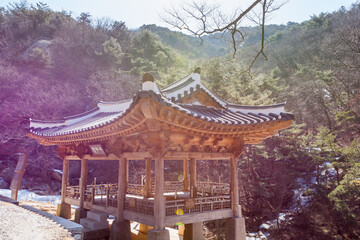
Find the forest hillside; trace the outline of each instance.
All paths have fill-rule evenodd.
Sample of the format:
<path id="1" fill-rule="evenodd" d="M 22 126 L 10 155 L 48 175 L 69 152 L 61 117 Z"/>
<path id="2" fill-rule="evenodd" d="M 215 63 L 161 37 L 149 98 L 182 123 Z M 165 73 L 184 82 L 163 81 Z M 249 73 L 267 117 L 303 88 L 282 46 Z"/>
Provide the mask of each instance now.
<path id="1" fill-rule="evenodd" d="M 45 193 L 59 193 L 61 185 L 53 173 L 53 169 L 61 169 L 62 161 L 56 154 L 55 147 L 46 147 L 27 137 L 29 119 L 54 120 L 67 116 L 81 113 L 94 107 L 98 101 L 114 101 L 131 97 L 140 87 L 142 73 L 151 72 L 159 86 L 164 86 L 190 73 L 197 67 L 201 67 L 202 80 L 211 91 L 220 97 L 234 103 L 261 105 L 286 102 L 286 111 L 294 113 L 295 119 L 293 126 L 258 145 L 248 146 L 240 161 L 239 172 L 242 208 L 248 230 L 257 231 L 262 223 L 275 220 L 277 226 L 269 229 L 273 239 L 360 239 L 360 233 L 360 4 L 355 4 L 349 9 L 342 8 L 334 12 L 311 17 L 309 21 L 284 25 L 270 25 L 266 27 L 265 52 L 267 59 L 259 58 L 250 71 L 246 71 L 256 53 L 262 33 L 258 27 L 245 28 L 246 40 L 239 46 L 235 60 L 226 34 L 222 37 L 216 35 L 206 36 L 202 45 L 197 38 L 152 25 L 145 25 L 136 30 L 128 30 L 126 23 L 104 19 L 93 19 L 87 12 L 75 17 L 69 12 L 55 12 L 43 3 L 33 5 L 23 2 L 0 9 L 0 187 L 8 188 L 16 162 L 15 152 L 24 152 L 30 154 L 22 187 Z M 212 161 L 211 165 L 199 165 L 200 178 L 207 179 L 229 178 L 221 161 Z M 90 177 L 98 177 L 100 181 L 117 181 L 111 165 L 93 163 L 89 164 Z M 224 221 L 208 224 L 217 239 L 222 239 L 224 232 Z M 133 181 L 138 181 L 143 171 L 143 163 L 132 163 L 131 169 L 142 168 L 133 176 Z M 70 172 L 71 181 L 78 181 L 80 171 L 74 162 Z"/>

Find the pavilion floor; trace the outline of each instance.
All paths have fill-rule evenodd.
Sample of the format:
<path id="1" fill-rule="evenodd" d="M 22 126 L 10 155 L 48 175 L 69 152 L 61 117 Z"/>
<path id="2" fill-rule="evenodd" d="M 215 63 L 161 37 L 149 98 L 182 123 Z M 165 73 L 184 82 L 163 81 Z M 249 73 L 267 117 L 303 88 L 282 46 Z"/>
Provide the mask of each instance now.
<path id="1" fill-rule="evenodd" d="M 211 190 L 210 194 L 201 189 L 195 198 L 190 198 L 190 192 L 185 191 L 173 192 L 168 191 L 163 195 L 166 199 L 165 204 L 165 226 L 173 226 L 179 223 L 187 224 L 192 223 L 233 217 L 233 212 L 231 208 L 231 201 L 230 194 L 223 194 L 228 192 L 225 192 Z M 117 214 L 117 184 L 102 184 L 100 185 L 88 185 L 85 192 L 84 208 L 88 210 L 97 211 L 116 216 Z M 138 194 L 127 193 L 124 206 L 124 217 L 129 220 L 134 221 L 153 226 L 155 224 L 154 215 L 154 197 L 145 197 Z M 67 187 L 67 193 L 65 197 L 65 203 L 80 207 L 79 186 Z M 216 186 L 212 183 L 209 183 L 209 186 Z"/>

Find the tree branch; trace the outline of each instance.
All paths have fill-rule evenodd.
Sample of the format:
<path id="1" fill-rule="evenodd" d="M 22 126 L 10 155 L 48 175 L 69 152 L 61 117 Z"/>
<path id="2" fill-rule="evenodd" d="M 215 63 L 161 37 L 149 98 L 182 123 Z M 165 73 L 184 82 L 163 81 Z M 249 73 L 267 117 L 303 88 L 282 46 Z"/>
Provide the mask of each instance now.
<path id="1" fill-rule="evenodd" d="M 224 33 L 229 32 L 231 37 L 233 52 L 233 58 L 236 57 L 238 44 L 245 40 L 244 34 L 240 28 L 240 23 L 245 17 L 250 20 L 261 26 L 261 40 L 260 47 L 249 66 L 245 71 L 249 73 L 251 69 L 260 56 L 263 56 L 266 61 L 267 57 L 264 52 L 265 36 L 265 23 L 266 15 L 278 9 L 288 1 L 286 1 L 274 7 L 275 0 L 254 0 L 253 3 L 244 10 L 228 18 L 220 12 L 219 7 L 215 5 L 211 6 L 205 3 L 192 2 L 191 4 L 181 5 L 179 9 L 173 8 L 171 10 L 165 9 L 168 16 L 168 18 L 161 17 L 167 24 L 180 30 L 183 30 L 201 39 L 201 44 L 203 41 L 202 36 L 217 33 Z M 255 8 L 260 5 L 262 9 L 258 9 L 259 14 L 256 14 Z M 255 14 L 255 18 L 250 16 Z"/>

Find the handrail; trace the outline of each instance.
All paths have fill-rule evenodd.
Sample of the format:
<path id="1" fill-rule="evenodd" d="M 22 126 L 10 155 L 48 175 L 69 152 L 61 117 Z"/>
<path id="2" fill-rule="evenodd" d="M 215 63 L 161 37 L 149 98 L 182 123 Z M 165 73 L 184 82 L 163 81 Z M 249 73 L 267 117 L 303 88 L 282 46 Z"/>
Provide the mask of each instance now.
<path id="1" fill-rule="evenodd" d="M 179 215 L 179 209 L 181 209 L 180 213 L 185 214 L 198 213 L 231 208 L 231 199 L 230 195 L 224 194 L 223 195 L 209 196 L 205 196 L 189 199 L 167 200 L 165 204 L 165 211 L 167 216 Z M 91 204 L 98 203 L 105 205 L 106 208 L 110 206 L 113 207 L 117 207 L 117 201 L 118 191 L 117 184 L 99 184 L 95 185 L 88 185 L 85 190 L 85 196 L 84 201 L 91 203 Z M 154 199 L 145 199 L 126 196 L 124 206 L 125 210 L 132 211 L 154 216 Z M 66 189 L 66 197 L 77 199 L 80 199 L 80 190 L 79 186 L 68 186 Z M 130 184 L 128 186 L 143 187 L 143 185 Z"/>
<path id="2" fill-rule="evenodd" d="M 152 200 L 135 198 L 131 197 L 126 197 L 125 200 L 124 205 L 124 209 L 127 210 L 131 211 L 145 214 L 154 216 L 154 201 Z"/>
<path id="3" fill-rule="evenodd" d="M 224 196 L 204 197 L 198 198 L 194 198 L 192 199 L 194 202 L 192 206 L 187 206 L 186 199 L 167 201 L 166 202 L 166 216 L 181 215 L 183 214 L 198 213 L 217 210 L 226 209 L 230 209 L 231 207 L 231 200 L 230 196 L 226 195 Z M 183 211 L 179 211 L 180 208 Z"/>

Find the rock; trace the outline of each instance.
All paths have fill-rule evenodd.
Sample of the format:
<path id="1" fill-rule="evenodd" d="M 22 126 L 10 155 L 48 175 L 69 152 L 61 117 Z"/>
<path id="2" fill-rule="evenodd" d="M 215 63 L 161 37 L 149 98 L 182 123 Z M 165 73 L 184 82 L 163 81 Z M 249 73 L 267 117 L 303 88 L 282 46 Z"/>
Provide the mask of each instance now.
<path id="1" fill-rule="evenodd" d="M 61 182 L 55 181 L 51 181 L 50 185 L 51 187 L 51 191 L 54 192 L 60 192 L 61 190 Z"/>
<path id="2" fill-rule="evenodd" d="M 45 194 L 48 190 L 49 192 L 49 187 L 48 183 L 43 183 L 45 182 L 41 183 L 39 182 L 34 183 L 35 182 L 31 183 L 34 185 L 31 188 L 32 191 L 36 192 L 36 191 L 40 193 L 41 192 L 45 192 Z"/>
<path id="3" fill-rule="evenodd" d="M 246 239 L 249 240 L 266 240 L 268 239 L 266 235 L 263 232 L 259 231 L 260 232 L 248 233 L 247 232 L 247 236 Z"/>
<path id="4" fill-rule="evenodd" d="M 15 169 L 11 167 L 7 167 L 9 168 L 5 168 L 0 174 L 0 177 L 4 179 L 7 182 L 11 182 L 12 180 L 13 174 L 14 176 L 14 171 Z"/>
<path id="5" fill-rule="evenodd" d="M 265 234 L 263 232 L 259 231 L 258 233 L 258 237 L 262 240 L 267 240 L 267 238 Z"/>
<path id="6" fill-rule="evenodd" d="M 262 224 L 261 224 L 259 228 L 260 228 L 261 232 L 264 228 L 265 231 L 269 229 L 271 226 L 269 224 L 265 223 L 264 223 Z"/>
<path id="7" fill-rule="evenodd" d="M 51 41 L 47 40 L 39 40 L 35 42 L 30 46 L 30 47 L 26 49 L 22 55 L 21 54 L 20 59 L 26 62 L 28 62 L 32 60 L 34 52 L 35 49 L 41 50 L 45 55 L 47 57 L 51 60 L 51 54 L 50 49 Z"/>
<path id="8" fill-rule="evenodd" d="M 43 196 L 47 195 L 47 192 L 39 190 L 34 190 L 33 192 L 38 195 Z"/>
<path id="9" fill-rule="evenodd" d="M 25 175 L 31 177 L 40 177 L 41 175 L 41 170 L 43 170 L 39 167 L 31 165 L 30 165 L 26 167 L 26 170 Z"/>
<path id="10" fill-rule="evenodd" d="M 1 177 L 0 178 L 0 189 L 8 189 L 10 186 L 10 184 Z"/>
<path id="11" fill-rule="evenodd" d="M 52 178 L 53 178 L 58 181 L 61 182 L 62 182 L 62 174 L 57 171 L 54 171 L 53 169 L 52 174 Z"/>

